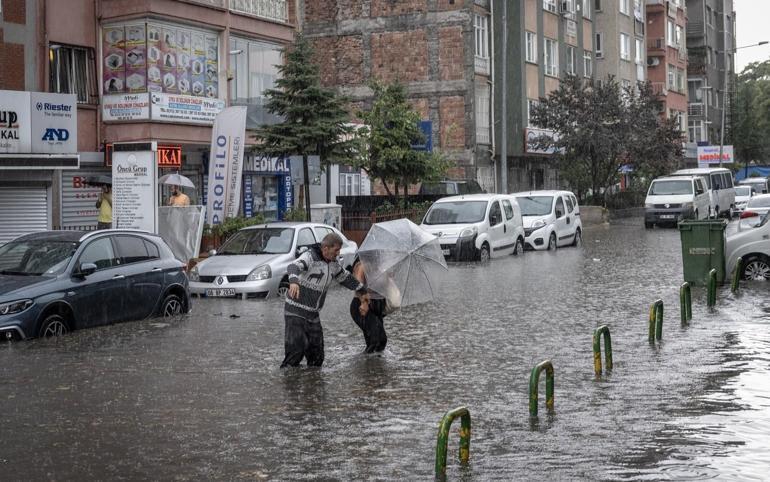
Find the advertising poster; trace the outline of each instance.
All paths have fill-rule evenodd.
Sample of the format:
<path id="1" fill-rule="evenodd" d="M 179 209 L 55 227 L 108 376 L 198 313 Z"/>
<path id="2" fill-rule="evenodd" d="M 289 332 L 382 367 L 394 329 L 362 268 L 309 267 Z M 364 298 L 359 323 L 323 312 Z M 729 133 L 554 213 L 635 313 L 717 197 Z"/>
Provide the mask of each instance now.
<path id="1" fill-rule="evenodd" d="M 30 118 L 30 92 L 0 90 L 0 153 L 27 153 L 31 152 Z"/>
<path id="2" fill-rule="evenodd" d="M 152 232 L 157 232 L 157 171 L 155 167 L 155 153 L 151 151 L 135 151 L 131 152 L 117 151 L 113 153 L 112 177 L 113 203 L 113 228 L 136 229 Z"/>
<path id="3" fill-rule="evenodd" d="M 207 194 L 207 224 L 212 225 L 221 224 L 226 217 L 236 217 L 240 206 L 240 196 L 245 142 L 246 106 L 237 106 L 224 109 L 216 118 L 212 131 L 212 140 L 209 164 L 209 174 Z"/>
<path id="4" fill-rule="evenodd" d="M 39 153 L 62 154 L 78 153 L 77 138 L 77 96 L 73 94 L 40 93 L 35 92 L 31 94 L 30 114 L 31 142 L 32 152 Z"/>
<path id="5" fill-rule="evenodd" d="M 125 33 L 126 37 L 125 44 L 125 62 L 126 66 L 125 81 L 126 92 L 134 93 L 139 92 L 146 92 L 147 86 L 146 78 L 147 70 L 147 48 L 145 35 L 146 29 L 144 24 L 130 25 L 125 27 Z"/>
<path id="6" fill-rule="evenodd" d="M 125 54 L 124 26 L 108 27 L 103 30 L 103 91 L 105 94 L 114 93 L 121 93 L 125 91 Z"/>
<path id="7" fill-rule="evenodd" d="M 163 27 L 161 30 L 160 53 L 161 51 L 161 66 L 160 70 L 161 74 L 161 81 L 163 92 L 170 93 L 178 93 L 177 82 L 177 70 L 176 33 L 176 29 Z"/>
<path id="8" fill-rule="evenodd" d="M 180 94 L 191 95 L 191 32 L 180 28 L 177 32 L 177 87 Z"/>
<path id="9" fill-rule="evenodd" d="M 191 93 L 195 96 L 205 96 L 206 74 L 206 54 L 205 35 L 195 32 L 192 36 L 191 61 Z"/>
<path id="10" fill-rule="evenodd" d="M 161 29 L 158 25 L 148 24 L 147 27 L 147 88 L 149 92 L 162 92 L 161 58 L 161 42 L 160 44 Z"/>
<path id="11" fill-rule="evenodd" d="M 102 113 L 104 121 L 122 121 L 145 120 L 149 119 L 150 106 L 149 93 L 137 93 L 135 94 L 122 94 L 104 95 L 102 99 Z"/>
<path id="12" fill-rule="evenodd" d="M 720 164 L 720 146 L 697 146 L 697 153 L 698 167 L 712 167 Z M 732 164 L 734 159 L 734 150 L 732 145 L 724 145 L 722 148 L 722 164 Z"/>
<path id="13" fill-rule="evenodd" d="M 209 99 L 190 96 L 161 93 L 151 93 L 151 115 L 154 120 L 165 121 L 172 121 L 211 125 L 214 121 L 219 113 L 225 108 L 225 101 L 218 99 Z"/>
<path id="14" fill-rule="evenodd" d="M 218 45 L 216 37 L 206 37 L 206 71 L 205 96 L 211 98 L 216 98 L 218 95 Z"/>

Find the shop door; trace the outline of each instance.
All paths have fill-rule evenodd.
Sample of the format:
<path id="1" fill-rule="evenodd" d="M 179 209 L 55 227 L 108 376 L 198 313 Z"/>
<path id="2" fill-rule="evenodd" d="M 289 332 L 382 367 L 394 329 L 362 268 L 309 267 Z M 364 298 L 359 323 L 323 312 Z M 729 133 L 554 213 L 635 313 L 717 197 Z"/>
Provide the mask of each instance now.
<path id="1" fill-rule="evenodd" d="M 40 231 L 44 231 L 50 228 L 49 221 L 49 212 L 48 191 L 46 185 L 36 185 L 38 186 L 8 187 L 0 186 L 0 245 L 23 234 Z"/>
<path id="2" fill-rule="evenodd" d="M 61 227 L 65 229 L 78 229 L 89 230 L 97 228 L 98 209 L 94 206 L 101 191 L 100 187 L 86 185 L 85 182 L 88 177 L 105 176 L 111 176 L 111 170 L 107 168 L 81 168 L 80 170 L 62 171 L 61 208 Z"/>

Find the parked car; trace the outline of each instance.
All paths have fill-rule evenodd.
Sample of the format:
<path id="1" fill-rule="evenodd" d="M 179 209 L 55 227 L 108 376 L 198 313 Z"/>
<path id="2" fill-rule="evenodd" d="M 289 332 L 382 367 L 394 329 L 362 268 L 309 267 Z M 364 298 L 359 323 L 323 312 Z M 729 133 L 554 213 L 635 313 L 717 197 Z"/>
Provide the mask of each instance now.
<path id="1" fill-rule="evenodd" d="M 649 187 L 645 203 L 645 228 L 651 228 L 657 224 L 675 224 L 682 219 L 706 219 L 710 213 L 709 195 L 705 187 L 705 179 L 700 176 L 668 176 L 654 179 Z"/>
<path id="2" fill-rule="evenodd" d="M 735 209 L 737 215 L 744 211 L 748 202 L 752 196 L 756 194 L 754 187 L 749 185 L 735 185 L 735 191 L 736 195 L 735 198 Z"/>
<path id="3" fill-rule="evenodd" d="M 20 339 L 61 335 L 76 329 L 118 322 L 143 319 L 154 315 L 167 317 L 189 312 L 190 304 L 188 282 L 183 263 L 175 259 L 170 249 L 160 237 L 154 234 L 131 230 L 102 230 L 88 233 L 77 231 L 48 231 L 24 235 L 0 246 L 0 336 L 7 339 Z"/>
<path id="4" fill-rule="evenodd" d="M 770 193 L 770 181 L 765 177 L 751 177 L 739 181 L 738 185 L 743 186 L 752 186 L 757 194 L 765 194 Z"/>
<path id="5" fill-rule="evenodd" d="M 457 261 L 478 260 L 484 262 L 492 258 L 512 254 L 523 253 L 524 235 L 521 211 L 515 198 L 511 195 L 495 194 L 473 194 L 464 196 L 453 196 L 440 199 L 433 204 L 427 212 L 421 224 L 422 228 L 438 237 L 444 256 Z"/>
<path id="6" fill-rule="evenodd" d="M 424 195 L 441 195 L 446 196 L 482 193 L 486 192 L 481 187 L 476 180 L 446 180 L 435 183 L 423 183 L 420 188 L 419 194 Z"/>
<path id="7" fill-rule="evenodd" d="M 702 176 L 705 182 L 705 187 L 709 197 L 709 208 L 708 217 L 717 217 L 724 216 L 730 218 L 735 207 L 735 194 L 732 173 L 729 169 L 716 167 L 717 168 L 704 168 L 682 169 L 674 172 L 672 176 Z"/>
<path id="8" fill-rule="evenodd" d="M 346 239 L 344 235 L 335 228 L 324 224 L 316 223 L 276 222 L 262 225 L 245 227 L 232 236 L 217 250 L 190 270 L 190 290 L 192 294 L 214 297 L 229 297 L 254 298 L 285 297 L 288 286 L 287 266 L 294 261 L 301 252 L 320 242 L 328 233 L 335 233 L 342 238 L 343 244 L 340 254 L 343 267 L 352 266 L 358 247 L 356 243 Z"/>
<path id="9" fill-rule="evenodd" d="M 728 273 L 733 273 L 739 257 L 743 260 L 743 268 L 739 275 L 742 279 L 753 280 L 770 280 L 770 221 L 770 212 L 765 212 L 757 225 L 744 230 L 739 231 L 727 236 L 725 246 L 726 269 Z"/>
<path id="10" fill-rule="evenodd" d="M 574 194 L 568 191 L 542 191 L 519 192 L 514 194 L 518 201 L 522 211 L 525 234 L 525 245 L 526 249 L 543 250 L 553 250 L 558 247 L 570 245 L 577 246 L 582 243 L 582 223 L 577 199 Z"/>
<path id="11" fill-rule="evenodd" d="M 740 220 L 739 229 L 742 230 L 746 228 L 757 226 L 761 221 L 762 217 L 770 210 L 770 194 L 761 194 L 751 197 L 747 203 L 746 207 L 739 216 Z"/>

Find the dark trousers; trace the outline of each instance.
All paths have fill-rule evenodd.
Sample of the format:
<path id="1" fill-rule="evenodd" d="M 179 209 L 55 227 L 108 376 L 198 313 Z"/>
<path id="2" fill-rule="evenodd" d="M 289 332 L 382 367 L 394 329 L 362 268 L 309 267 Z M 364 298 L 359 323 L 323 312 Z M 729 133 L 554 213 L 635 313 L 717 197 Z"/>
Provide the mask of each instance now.
<path id="1" fill-rule="evenodd" d="M 380 317 L 371 315 L 361 318 L 353 319 L 362 331 L 364 336 L 366 346 L 364 352 L 369 353 L 379 352 L 384 350 L 387 344 L 387 336 L 384 327 L 383 319 Z"/>
<path id="2" fill-rule="evenodd" d="M 285 315 L 285 357 L 280 368 L 291 366 L 298 366 L 304 357 L 307 359 L 307 365 L 320 367 L 324 360 L 324 351 L 323 332 L 319 317 L 311 322 L 303 318 L 289 315 Z"/>

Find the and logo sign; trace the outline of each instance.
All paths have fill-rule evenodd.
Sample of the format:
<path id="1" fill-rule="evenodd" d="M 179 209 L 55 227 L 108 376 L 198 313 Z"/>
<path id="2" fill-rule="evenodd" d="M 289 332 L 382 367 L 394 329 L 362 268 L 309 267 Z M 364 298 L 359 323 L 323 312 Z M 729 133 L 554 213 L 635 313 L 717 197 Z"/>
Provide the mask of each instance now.
<path id="1" fill-rule="evenodd" d="M 48 128 L 45 132 L 42 138 L 43 141 L 50 141 L 54 142 L 58 141 L 61 142 L 69 140 L 69 131 L 66 129 L 58 129 Z"/>
<path id="2" fill-rule="evenodd" d="M 159 145 L 157 152 L 158 166 L 166 168 L 181 168 L 182 162 L 182 150 L 181 146 L 163 146 Z"/>

